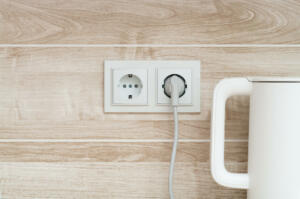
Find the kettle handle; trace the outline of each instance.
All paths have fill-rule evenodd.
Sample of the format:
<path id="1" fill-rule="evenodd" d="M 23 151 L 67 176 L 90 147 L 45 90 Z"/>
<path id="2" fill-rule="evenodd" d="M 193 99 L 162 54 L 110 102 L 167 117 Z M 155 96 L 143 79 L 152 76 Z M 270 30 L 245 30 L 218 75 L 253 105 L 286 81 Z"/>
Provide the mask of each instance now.
<path id="1" fill-rule="evenodd" d="M 224 129 L 225 125 L 225 111 L 226 101 L 230 96 L 237 95 L 250 95 L 252 88 L 252 83 L 246 78 L 228 78 L 220 81 L 217 85 L 214 91 L 212 112 L 211 127 L 211 172 L 213 177 L 216 182 L 223 186 L 233 188 L 248 189 L 249 183 L 249 178 L 248 174 L 232 173 L 226 170 L 224 162 L 224 139 L 225 133 Z"/>

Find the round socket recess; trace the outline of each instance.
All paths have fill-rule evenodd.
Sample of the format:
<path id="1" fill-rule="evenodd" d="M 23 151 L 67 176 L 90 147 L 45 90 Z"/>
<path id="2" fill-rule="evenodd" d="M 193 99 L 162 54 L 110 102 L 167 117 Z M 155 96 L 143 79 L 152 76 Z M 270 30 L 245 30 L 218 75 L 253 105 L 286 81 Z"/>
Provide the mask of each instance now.
<path id="1" fill-rule="evenodd" d="M 112 94 L 113 100 L 113 104 L 120 105 L 145 105 L 148 103 L 147 92 L 148 84 L 147 86 L 148 76 L 148 69 L 132 68 L 121 69 L 117 68 L 119 69 L 114 69 L 112 74 L 113 76 L 113 96 Z"/>
<path id="2" fill-rule="evenodd" d="M 179 99 L 179 104 L 182 105 L 187 105 L 191 106 L 192 104 L 192 86 L 193 88 L 192 81 L 192 68 L 186 67 L 181 68 L 175 67 L 173 68 L 163 67 L 157 69 L 157 104 L 170 106 L 171 100 L 170 98 L 164 91 L 163 85 L 165 84 L 165 80 L 171 75 L 175 74 L 182 78 L 184 81 L 185 87 L 185 91 L 181 96 Z"/>
<path id="3" fill-rule="evenodd" d="M 138 76 L 131 74 L 125 74 L 120 80 L 118 86 L 119 97 L 124 100 L 132 100 L 138 96 L 139 96 L 143 87 L 142 82 Z"/>

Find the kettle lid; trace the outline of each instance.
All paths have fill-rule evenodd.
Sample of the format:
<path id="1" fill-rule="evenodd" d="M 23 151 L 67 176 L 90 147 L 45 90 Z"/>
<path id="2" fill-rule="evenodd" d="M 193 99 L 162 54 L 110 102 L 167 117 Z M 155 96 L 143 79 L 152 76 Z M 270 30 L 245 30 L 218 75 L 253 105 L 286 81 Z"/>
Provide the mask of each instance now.
<path id="1" fill-rule="evenodd" d="M 300 83 L 300 78 L 298 77 L 279 77 L 273 76 L 275 77 L 247 77 L 248 81 L 255 82 L 276 83 L 276 82 L 281 83 L 279 82 L 288 83 Z"/>

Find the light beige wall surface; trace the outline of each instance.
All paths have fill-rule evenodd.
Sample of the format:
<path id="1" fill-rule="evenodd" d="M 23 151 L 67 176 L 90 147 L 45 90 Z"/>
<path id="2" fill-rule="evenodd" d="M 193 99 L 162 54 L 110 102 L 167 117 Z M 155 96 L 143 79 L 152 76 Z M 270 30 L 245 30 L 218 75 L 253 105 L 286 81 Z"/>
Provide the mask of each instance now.
<path id="1" fill-rule="evenodd" d="M 300 40 L 299 18 L 300 12 L 300 3 L 296 0 L 173 0 L 118 0 L 114 1 L 108 0 L 74 0 L 70 1 L 58 0 L 1 0 L 0 12 L 1 16 L 0 43 L 18 43 L 27 44 L 32 43 L 55 44 L 59 43 L 70 44 L 131 44 L 135 43 L 142 44 L 194 44 L 198 43 L 221 44 L 246 43 L 259 44 L 263 43 L 270 44 L 277 43 L 284 44 L 288 43 L 298 44 Z"/>
<path id="2" fill-rule="evenodd" d="M 72 1 L 0 0 L 0 173 L 0 196 L 5 199 L 75 199 L 116 198 L 132 199 L 153 198 L 168 199 L 168 170 L 172 144 L 172 114 L 103 114 L 103 61 L 107 59 L 124 60 L 201 60 L 201 114 L 180 114 L 180 141 L 176 160 L 174 189 L 176 199 L 246 199 L 246 191 L 225 188 L 218 185 L 211 179 L 209 163 L 210 116 L 213 88 L 219 80 L 226 77 L 247 76 L 300 76 L 300 59 L 299 30 L 300 2 L 280 0 L 276 1 L 208 0 L 181 1 L 177 0 L 152 1 L 90 1 L 76 0 Z M 249 99 L 245 96 L 229 98 L 226 113 L 226 165 L 229 170 L 239 172 L 247 172 L 247 152 Z M 185 44 L 164 47 L 146 46 L 140 47 L 132 44 Z M 99 46 L 66 46 L 54 47 L 48 44 L 96 44 Z M 122 47 L 109 44 L 128 44 Z M 230 44 L 241 44 L 234 47 Z"/>

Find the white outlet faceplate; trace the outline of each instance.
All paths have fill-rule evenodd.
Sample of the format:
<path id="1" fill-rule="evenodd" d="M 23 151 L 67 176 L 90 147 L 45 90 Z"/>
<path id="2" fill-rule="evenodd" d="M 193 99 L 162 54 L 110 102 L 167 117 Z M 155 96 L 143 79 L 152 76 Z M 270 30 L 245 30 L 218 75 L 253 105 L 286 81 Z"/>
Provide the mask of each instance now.
<path id="1" fill-rule="evenodd" d="M 187 87 L 184 95 L 179 100 L 179 104 L 178 111 L 183 112 L 200 112 L 200 61 L 150 61 L 134 61 L 114 61 L 110 60 L 105 62 L 104 89 L 104 108 L 105 112 L 172 112 L 172 108 L 170 105 L 170 99 L 164 94 L 162 86 L 166 77 L 172 74 L 177 74 L 181 76 L 185 79 Z"/>

